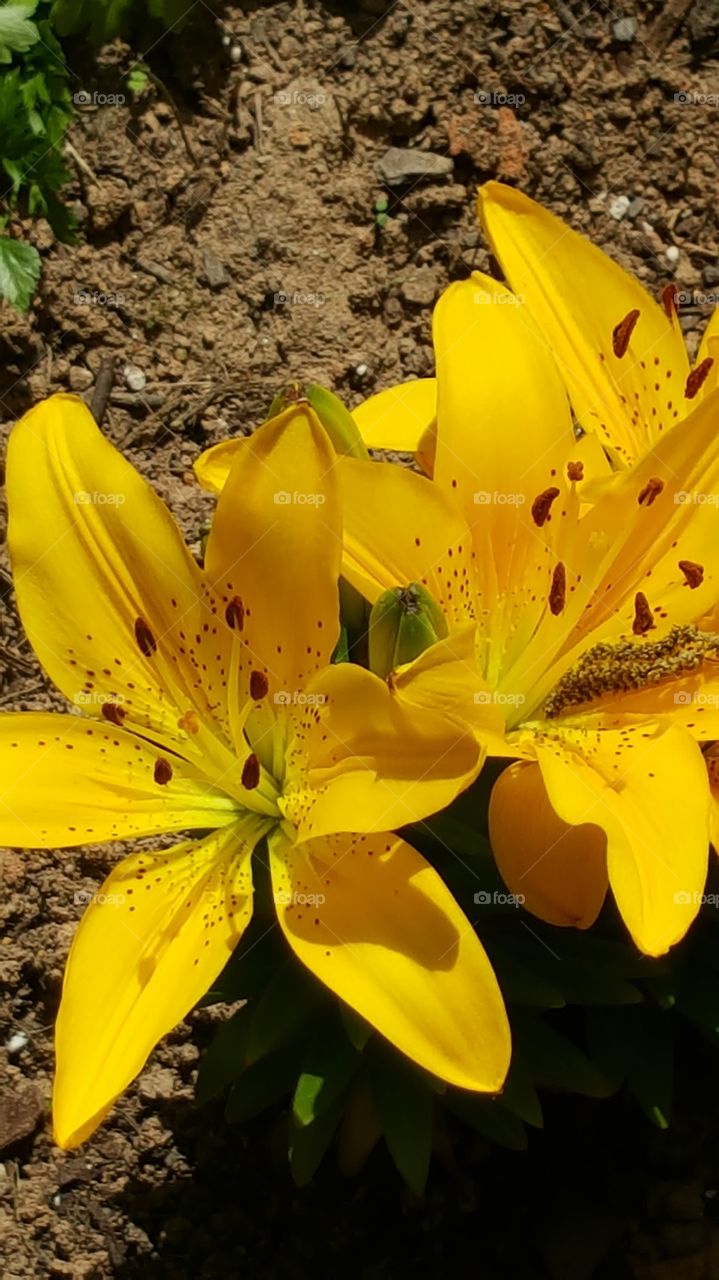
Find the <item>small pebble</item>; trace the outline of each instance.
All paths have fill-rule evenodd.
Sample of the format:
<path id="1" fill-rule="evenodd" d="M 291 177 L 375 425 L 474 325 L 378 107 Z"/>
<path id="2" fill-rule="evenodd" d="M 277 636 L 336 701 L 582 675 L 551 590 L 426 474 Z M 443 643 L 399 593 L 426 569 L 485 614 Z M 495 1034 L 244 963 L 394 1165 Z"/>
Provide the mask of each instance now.
<path id="1" fill-rule="evenodd" d="M 242 59 L 242 48 L 238 45 L 233 45 L 230 49 L 230 58 L 233 64 L 239 64 Z"/>
<path id="2" fill-rule="evenodd" d="M 134 392 L 139 392 L 145 389 L 147 381 L 145 373 L 139 367 L 132 365 L 128 365 L 124 367 L 123 375 L 123 379 L 127 389 Z"/>
<path id="3" fill-rule="evenodd" d="M 673 265 L 676 264 L 680 256 L 680 251 L 678 247 L 673 245 L 671 245 L 665 249 L 665 255 L 668 262 Z"/>
<path id="4" fill-rule="evenodd" d="M 626 195 L 622 195 L 615 198 L 610 205 L 609 210 L 609 214 L 614 220 L 621 221 L 626 215 L 631 205 L 631 201 Z"/>
<path id="5" fill-rule="evenodd" d="M 623 43 L 628 43 L 632 42 L 635 36 L 637 26 L 636 22 L 632 17 L 619 19 L 613 23 L 613 33 L 616 40 Z"/>
<path id="6" fill-rule="evenodd" d="M 14 1055 L 19 1053 L 28 1043 L 28 1038 L 26 1034 L 21 1032 L 16 1032 L 11 1035 L 5 1043 L 5 1047 L 9 1055 Z"/>

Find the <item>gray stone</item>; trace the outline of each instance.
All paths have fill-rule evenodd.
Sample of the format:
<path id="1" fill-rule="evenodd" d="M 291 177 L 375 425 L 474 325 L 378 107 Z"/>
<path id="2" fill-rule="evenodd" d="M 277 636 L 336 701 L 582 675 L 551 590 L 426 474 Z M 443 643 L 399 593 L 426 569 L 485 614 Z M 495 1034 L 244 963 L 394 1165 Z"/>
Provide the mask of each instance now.
<path id="1" fill-rule="evenodd" d="M 434 179 L 451 175 L 453 171 L 453 160 L 449 157 L 413 148 L 389 148 L 377 164 L 377 174 L 389 186 L 397 186 L 424 178 Z"/>

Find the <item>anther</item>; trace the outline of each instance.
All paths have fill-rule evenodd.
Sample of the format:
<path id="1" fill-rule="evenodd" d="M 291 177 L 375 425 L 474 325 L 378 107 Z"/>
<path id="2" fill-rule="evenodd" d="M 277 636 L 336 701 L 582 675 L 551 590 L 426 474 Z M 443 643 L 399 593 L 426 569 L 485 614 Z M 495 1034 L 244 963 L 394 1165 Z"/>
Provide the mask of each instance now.
<path id="1" fill-rule="evenodd" d="M 646 597 L 642 592 L 637 592 L 635 596 L 635 613 L 632 626 L 632 630 L 635 635 L 643 635 L 655 626 L 652 613 Z"/>
<path id="2" fill-rule="evenodd" d="M 234 596 L 227 605 L 225 611 L 225 615 L 226 621 L 230 628 L 242 631 L 244 624 L 244 616 L 245 612 L 242 600 L 239 596 Z"/>
<path id="3" fill-rule="evenodd" d="M 549 516 L 552 504 L 561 491 L 556 487 L 550 487 L 545 490 L 536 497 L 532 503 L 531 512 L 533 520 L 538 527 L 542 527 Z"/>
<path id="4" fill-rule="evenodd" d="M 259 761 L 256 755 L 252 752 L 248 757 L 243 766 L 241 778 L 242 785 L 249 790 L 255 789 L 258 785 L 260 780 L 260 766 Z"/>
<path id="5" fill-rule="evenodd" d="M 127 713 L 122 707 L 117 704 L 110 702 L 103 702 L 101 709 L 102 716 L 109 721 L 119 727 L 122 726 L 124 720 Z"/>
<path id="6" fill-rule="evenodd" d="M 269 686 L 267 676 L 264 672 L 253 670 L 250 675 L 250 696 L 255 701 L 259 701 L 267 695 Z"/>
<path id="7" fill-rule="evenodd" d="M 566 573 L 564 564 L 560 561 L 554 569 L 549 596 L 549 607 L 552 614 L 556 616 L 560 614 L 564 608 L 566 596 Z"/>
<path id="8" fill-rule="evenodd" d="M 685 578 L 686 585 L 691 589 L 696 589 L 703 583 L 704 577 L 704 570 L 702 565 L 686 560 L 682 560 L 678 562 L 678 566 Z"/>
<path id="9" fill-rule="evenodd" d="M 685 387 L 685 398 L 690 399 L 694 398 L 704 383 L 712 367 L 714 362 L 712 357 L 706 357 L 696 368 L 692 370 L 688 376 Z"/>
<path id="10" fill-rule="evenodd" d="M 664 310 L 669 319 L 673 320 L 678 313 L 678 303 L 679 291 L 675 283 L 668 283 L 661 291 L 661 302 Z"/>
<path id="11" fill-rule="evenodd" d="M 640 315 L 640 311 L 637 308 L 628 313 L 626 317 L 618 324 L 614 328 L 612 336 L 612 342 L 614 354 L 617 358 L 622 358 L 626 353 L 633 332 Z"/>
<path id="12" fill-rule="evenodd" d="M 164 758 L 160 757 L 155 761 L 154 770 L 154 779 L 157 784 L 162 785 L 167 785 L 171 780 L 173 776 L 173 771 L 169 762 Z"/>
<path id="13" fill-rule="evenodd" d="M 664 482 L 660 479 L 656 477 L 651 477 L 643 487 L 638 496 L 638 501 L 639 505 L 649 507 L 664 489 Z"/>
<path id="14" fill-rule="evenodd" d="M 570 481 L 574 482 L 578 482 L 582 480 L 584 475 L 584 464 L 580 461 L 570 461 L 567 465 L 567 476 Z"/>
<path id="15" fill-rule="evenodd" d="M 142 618 L 138 617 L 135 622 L 135 635 L 137 643 L 144 656 L 149 657 L 157 651 L 157 644 L 154 635 L 146 621 Z"/>

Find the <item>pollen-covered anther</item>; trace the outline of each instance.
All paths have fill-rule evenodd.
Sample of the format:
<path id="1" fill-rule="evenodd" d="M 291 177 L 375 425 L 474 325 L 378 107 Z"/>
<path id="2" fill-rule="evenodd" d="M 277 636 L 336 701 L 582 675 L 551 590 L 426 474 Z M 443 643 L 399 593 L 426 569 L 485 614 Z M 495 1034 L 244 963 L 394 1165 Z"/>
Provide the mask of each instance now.
<path id="1" fill-rule="evenodd" d="M 650 477 L 639 493 L 638 498 L 639 505 L 649 507 L 664 489 L 665 486 L 663 481 L 657 477 Z"/>
<path id="2" fill-rule="evenodd" d="M 260 701 L 267 695 L 269 686 L 268 678 L 265 673 L 257 670 L 253 670 L 250 675 L 250 696 L 255 701 Z"/>
<path id="3" fill-rule="evenodd" d="M 565 604 L 566 596 L 566 571 L 563 563 L 559 562 L 556 566 L 553 573 L 549 596 L 549 607 L 552 614 L 556 616 L 562 613 Z"/>
<path id="4" fill-rule="evenodd" d="M 686 399 L 693 399 L 697 394 L 704 383 L 714 363 L 713 357 L 706 357 L 689 374 L 686 382 L 684 395 Z"/>
<path id="5" fill-rule="evenodd" d="M 531 512 L 533 520 L 538 527 L 542 527 L 549 516 L 552 504 L 559 494 L 560 490 L 556 487 L 549 487 L 537 496 L 532 503 Z"/>
<path id="6" fill-rule="evenodd" d="M 190 735 L 194 735 L 198 733 L 199 729 L 199 723 L 196 711 L 189 709 L 178 719 L 178 727 L 182 730 Z"/>
<path id="7" fill-rule="evenodd" d="M 138 617 L 135 622 L 135 636 L 137 644 L 144 656 L 149 657 L 153 655 L 157 649 L 157 643 L 154 635 L 147 622 L 143 618 Z"/>
<path id="8" fill-rule="evenodd" d="M 582 461 L 570 461 L 567 465 L 567 476 L 570 482 L 578 482 L 582 480 L 584 475 L 584 465 Z"/>
<path id="9" fill-rule="evenodd" d="M 678 566 L 685 578 L 686 585 L 691 589 L 696 589 L 703 583 L 704 577 L 704 567 L 696 563 L 686 560 L 682 560 L 678 562 Z"/>
<path id="10" fill-rule="evenodd" d="M 635 596 L 635 611 L 632 626 L 633 635 L 642 635 L 654 627 L 654 621 L 651 609 L 645 595 L 641 592 L 637 592 Z"/>
<path id="11" fill-rule="evenodd" d="M 253 790 L 259 785 L 260 777 L 260 764 L 256 755 L 252 752 L 247 758 L 243 766 L 241 778 L 242 785 L 248 790 Z"/>
<path id="12" fill-rule="evenodd" d="M 112 702 L 103 702 L 101 709 L 102 716 L 107 720 L 121 728 L 127 713 L 124 708 L 117 704 Z"/>
<path id="13" fill-rule="evenodd" d="M 678 313 L 678 303 L 679 291 L 675 283 L 670 283 L 662 288 L 660 297 L 663 308 L 669 319 L 673 320 Z"/>
<path id="14" fill-rule="evenodd" d="M 640 315 L 640 311 L 637 308 L 628 313 L 626 317 L 615 326 L 612 335 L 612 343 L 614 355 L 618 358 L 622 358 L 626 354 L 632 334 Z"/>
<path id="15" fill-rule="evenodd" d="M 173 776 L 173 771 L 171 765 L 165 758 L 160 757 L 155 761 L 154 770 L 154 780 L 159 785 L 167 785 L 171 780 Z"/>
<path id="16" fill-rule="evenodd" d="M 239 596 L 234 596 L 228 603 L 225 610 L 225 618 L 227 623 L 230 628 L 238 631 L 243 631 L 245 612 L 243 602 Z"/>

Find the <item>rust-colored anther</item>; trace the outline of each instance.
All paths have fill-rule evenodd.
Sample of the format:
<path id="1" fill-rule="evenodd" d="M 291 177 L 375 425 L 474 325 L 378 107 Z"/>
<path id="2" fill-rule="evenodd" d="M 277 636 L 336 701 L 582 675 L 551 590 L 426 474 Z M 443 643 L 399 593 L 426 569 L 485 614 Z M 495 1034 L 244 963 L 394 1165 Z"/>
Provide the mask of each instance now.
<path id="1" fill-rule="evenodd" d="M 622 358 L 626 353 L 633 332 L 640 315 L 640 311 L 637 308 L 628 313 L 626 317 L 618 324 L 614 328 L 612 336 L 612 343 L 614 354 L 617 358 Z"/>
<path id="2" fill-rule="evenodd" d="M 194 710 L 189 709 L 178 719 L 178 727 L 189 735 L 194 735 L 198 733 L 199 729 L 199 723 L 197 715 Z"/>
<path id="3" fill-rule="evenodd" d="M 239 596 L 234 596 L 228 603 L 225 610 L 225 619 L 230 628 L 240 631 L 243 631 L 245 611 L 242 600 Z"/>
<path id="4" fill-rule="evenodd" d="M 259 701 L 267 696 L 269 685 L 267 676 L 264 672 L 253 670 L 250 675 L 250 696 L 255 701 Z"/>
<path id="5" fill-rule="evenodd" d="M 638 504 L 644 506 L 649 507 L 664 489 L 664 482 L 660 479 L 656 477 L 650 477 L 638 495 Z"/>
<path id="6" fill-rule="evenodd" d="M 661 302 L 664 310 L 669 319 L 673 321 L 678 314 L 678 303 L 679 291 L 675 283 L 668 283 L 661 291 Z"/>
<path id="7" fill-rule="evenodd" d="M 554 569 L 549 596 L 549 607 L 552 614 L 556 616 L 560 614 L 564 608 L 566 597 L 566 573 L 564 564 L 560 561 Z"/>
<path id="8" fill-rule="evenodd" d="M 160 757 L 155 761 L 154 770 L 154 779 L 157 784 L 162 785 L 167 785 L 171 780 L 173 776 L 173 771 L 169 762 L 164 758 Z"/>
<path id="9" fill-rule="evenodd" d="M 652 613 L 646 597 L 642 592 L 637 592 L 635 596 L 635 613 L 632 628 L 634 635 L 643 635 L 655 626 Z"/>
<path id="10" fill-rule="evenodd" d="M 532 503 L 531 512 L 533 520 L 538 527 L 542 527 L 549 516 L 552 505 L 560 491 L 557 487 L 550 487 L 545 490 L 536 497 Z"/>
<path id="11" fill-rule="evenodd" d="M 153 655 L 157 649 L 157 643 L 153 633 L 146 621 L 142 618 L 138 617 L 135 622 L 135 633 L 136 641 L 140 649 L 144 656 L 149 657 Z"/>
<path id="12" fill-rule="evenodd" d="M 249 790 L 255 789 L 258 785 L 260 780 L 260 766 L 259 761 L 256 755 L 252 752 L 248 757 L 244 764 L 241 777 L 242 785 Z"/>
<path id="13" fill-rule="evenodd" d="M 118 704 L 110 702 L 103 702 L 101 709 L 102 716 L 107 720 L 119 727 L 121 727 L 126 716 L 127 712 Z"/>
<path id="14" fill-rule="evenodd" d="M 572 482 L 578 482 L 582 480 L 584 475 L 584 464 L 580 461 L 570 461 L 567 465 L 567 477 Z"/>
<path id="15" fill-rule="evenodd" d="M 706 379 L 713 365 L 714 361 L 712 357 L 707 357 L 689 373 L 685 387 L 685 398 L 692 399 L 696 396 Z"/>
<path id="16" fill-rule="evenodd" d="M 685 578 L 686 585 L 691 589 L 696 589 L 703 583 L 704 577 L 704 568 L 699 564 L 686 560 L 682 560 L 678 562 L 678 566 Z"/>

